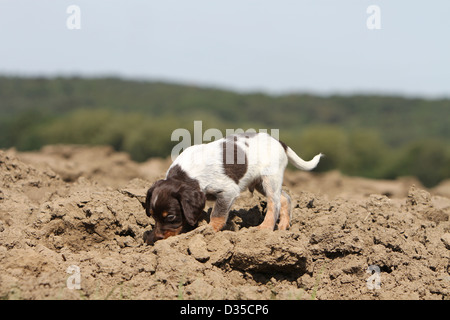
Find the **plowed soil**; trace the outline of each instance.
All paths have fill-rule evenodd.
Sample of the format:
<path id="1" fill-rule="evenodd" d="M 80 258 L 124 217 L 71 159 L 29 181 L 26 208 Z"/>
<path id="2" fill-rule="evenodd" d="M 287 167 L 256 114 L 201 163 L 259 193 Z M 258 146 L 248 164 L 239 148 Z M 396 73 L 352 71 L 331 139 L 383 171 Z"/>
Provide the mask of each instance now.
<path id="1" fill-rule="evenodd" d="M 136 163 L 126 154 L 113 151 L 110 147 L 48 146 L 37 152 L 20 153 L 14 150 L 0 151 L 0 297 L 4 299 L 438 299 L 450 299 L 450 180 L 428 191 L 414 178 L 384 181 L 342 176 L 338 171 L 319 174 L 286 170 L 284 188 L 292 196 L 293 220 L 289 231 L 258 231 L 254 227 L 262 221 L 266 208 L 266 199 L 258 194 L 244 193 L 233 206 L 226 230 L 216 233 L 207 225 L 211 202 L 205 209 L 205 215 L 198 228 L 188 233 L 157 242 L 154 246 L 144 245 L 142 238 L 144 231 L 151 230 L 154 222 L 146 216 L 141 204 L 149 187 L 155 180 L 164 176 L 171 160 L 151 159 L 144 163 Z"/>

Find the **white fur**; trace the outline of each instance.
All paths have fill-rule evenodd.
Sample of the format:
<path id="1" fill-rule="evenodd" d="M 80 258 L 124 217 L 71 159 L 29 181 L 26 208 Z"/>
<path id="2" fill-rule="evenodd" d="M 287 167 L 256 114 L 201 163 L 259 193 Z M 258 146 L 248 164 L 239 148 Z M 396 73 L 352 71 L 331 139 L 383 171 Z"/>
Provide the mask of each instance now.
<path id="1" fill-rule="evenodd" d="M 305 161 L 298 156 L 289 146 L 286 151 L 278 141 L 266 133 L 259 133 L 245 138 L 244 135 L 237 135 L 236 144 L 244 151 L 247 158 L 247 170 L 244 176 L 240 179 L 238 184 L 232 179 L 225 174 L 223 163 L 223 144 L 226 138 L 223 138 L 207 144 L 195 145 L 186 149 L 176 158 L 171 167 L 178 165 L 186 172 L 188 176 L 198 181 L 201 189 L 206 194 L 219 195 L 228 199 L 232 202 L 241 192 L 248 188 L 251 183 L 262 177 L 271 177 L 265 181 L 264 188 L 271 193 L 280 194 L 284 171 L 289 160 L 295 166 L 300 169 L 307 170 L 311 170 L 316 167 L 323 154 L 318 154 L 310 161 Z M 238 161 L 241 159 L 238 155 Z"/>

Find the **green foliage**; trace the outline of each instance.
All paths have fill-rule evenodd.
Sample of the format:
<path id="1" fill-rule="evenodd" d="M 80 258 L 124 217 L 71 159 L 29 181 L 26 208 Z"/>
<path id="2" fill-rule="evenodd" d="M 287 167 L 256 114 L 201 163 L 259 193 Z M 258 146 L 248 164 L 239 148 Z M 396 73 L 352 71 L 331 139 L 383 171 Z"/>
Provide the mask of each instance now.
<path id="1" fill-rule="evenodd" d="M 151 156 L 156 156 L 165 157 L 170 154 L 173 144 L 170 140 L 171 132 L 178 127 L 178 122 L 172 118 L 160 118 L 156 119 L 136 113 L 119 113 L 106 110 L 91 110 L 81 109 L 44 124 L 38 125 L 33 128 L 32 133 L 16 146 L 23 149 L 32 146 L 36 143 L 36 147 L 42 145 L 59 143 L 82 144 L 93 144 L 111 145 L 117 150 L 129 152 L 136 161 L 144 161 Z"/>
<path id="2" fill-rule="evenodd" d="M 58 78 L 53 79 L 0 77 L 0 148 L 16 147 L 20 150 L 33 150 L 47 144 L 62 143 L 93 144 L 108 144 L 119 150 L 129 152 L 134 160 L 143 161 L 152 156 L 168 157 L 177 141 L 171 141 L 171 133 L 178 128 L 189 129 L 193 138 L 193 120 L 202 120 L 203 132 L 210 128 L 218 128 L 225 135 L 225 129 L 249 128 L 264 129 L 279 129 L 281 139 L 294 149 L 301 157 L 308 159 L 320 152 L 327 155 L 319 164 L 318 171 L 338 169 L 347 174 L 378 178 L 393 178 L 403 175 L 416 175 L 426 186 L 431 186 L 450 176 L 450 128 L 448 124 L 450 105 L 449 99 L 436 100 L 408 99 L 399 97 L 367 96 L 335 96 L 325 97 L 302 94 L 271 96 L 262 93 L 242 94 L 218 89 L 153 82 L 127 81 L 111 78 L 98 79 Z"/>
<path id="3" fill-rule="evenodd" d="M 409 175 L 416 176 L 425 186 L 430 187 L 436 185 L 445 178 L 450 178 L 450 145 L 445 142 L 437 140 L 422 140 L 420 141 L 412 142 L 403 148 L 398 152 L 396 161 L 394 161 L 386 173 L 386 177 L 393 178 L 398 176 Z"/>
<path id="4" fill-rule="evenodd" d="M 297 149 L 299 154 L 302 154 L 302 157 L 310 159 L 319 152 L 323 153 L 326 157 L 318 169 L 320 171 L 326 171 L 337 168 L 342 168 L 346 162 L 346 158 L 348 155 L 348 138 L 346 133 L 337 127 L 331 126 L 320 126 L 308 128 L 304 131 L 300 138 L 301 149 Z"/>
<path id="5" fill-rule="evenodd" d="M 299 138 L 297 144 L 295 141 L 287 142 L 293 149 L 298 151 L 303 157 L 309 159 L 319 152 L 325 154 L 325 158 L 322 159 L 316 171 L 326 171 L 338 168 L 344 173 L 350 175 L 357 175 L 375 178 L 380 177 L 388 157 L 392 151 L 381 139 L 379 134 L 375 131 L 371 129 L 358 129 L 347 131 L 336 126 L 316 126 L 305 129 Z"/>

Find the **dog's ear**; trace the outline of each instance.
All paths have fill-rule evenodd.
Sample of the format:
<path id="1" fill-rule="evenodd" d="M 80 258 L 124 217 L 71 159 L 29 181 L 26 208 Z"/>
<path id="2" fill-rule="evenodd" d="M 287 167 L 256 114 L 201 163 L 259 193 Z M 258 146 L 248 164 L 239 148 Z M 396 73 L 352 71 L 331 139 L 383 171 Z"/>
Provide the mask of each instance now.
<path id="1" fill-rule="evenodd" d="M 142 204 L 144 207 L 146 211 L 147 216 L 151 216 L 150 212 L 151 206 L 151 201 L 153 192 L 156 186 L 157 186 L 164 180 L 157 180 L 148 190 L 146 196 L 145 203 Z"/>
<path id="2" fill-rule="evenodd" d="M 183 213 L 187 222 L 192 226 L 195 226 L 199 219 L 202 213 L 205 206 L 206 200 L 205 194 L 198 189 L 188 185 L 182 185 L 176 195 L 176 196 L 181 205 Z"/>

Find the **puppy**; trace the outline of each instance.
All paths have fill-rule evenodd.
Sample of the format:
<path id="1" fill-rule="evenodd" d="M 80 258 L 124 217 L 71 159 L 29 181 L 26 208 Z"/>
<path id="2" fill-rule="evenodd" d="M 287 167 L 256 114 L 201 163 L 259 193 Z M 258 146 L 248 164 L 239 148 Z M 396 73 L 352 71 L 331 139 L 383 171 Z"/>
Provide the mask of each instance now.
<path id="1" fill-rule="evenodd" d="M 290 198 L 287 193 L 282 190 L 282 184 L 284 171 L 289 161 L 296 167 L 303 170 L 311 170 L 316 167 L 323 154 L 319 154 L 309 161 L 304 161 L 290 148 L 282 142 L 275 139 L 266 133 L 244 133 L 231 135 L 207 144 L 195 145 L 185 149 L 172 164 L 167 172 L 165 179 L 155 182 L 147 192 L 145 207 L 147 216 L 153 216 L 155 224 L 153 231 L 144 233 L 144 241 L 149 244 L 193 229 L 196 225 L 203 211 L 206 200 L 215 200 L 209 223 L 215 231 L 219 231 L 225 226 L 231 206 L 240 193 L 248 188 L 252 192 L 256 190 L 267 197 L 267 210 L 264 221 L 257 228 L 273 230 L 278 219 L 278 229 L 284 230 L 290 228 L 291 210 Z"/>

